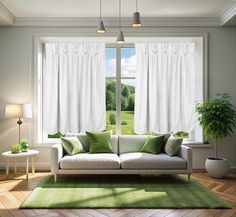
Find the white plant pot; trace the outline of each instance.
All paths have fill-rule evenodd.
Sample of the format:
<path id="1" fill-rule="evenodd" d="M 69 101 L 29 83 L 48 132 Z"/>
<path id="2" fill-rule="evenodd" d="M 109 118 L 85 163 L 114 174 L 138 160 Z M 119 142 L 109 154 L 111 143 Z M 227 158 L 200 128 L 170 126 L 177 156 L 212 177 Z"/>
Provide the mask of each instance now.
<path id="1" fill-rule="evenodd" d="M 205 163 L 205 167 L 209 175 L 214 178 L 224 178 L 227 174 L 229 171 L 230 167 L 227 159 L 223 158 L 208 158 Z"/>

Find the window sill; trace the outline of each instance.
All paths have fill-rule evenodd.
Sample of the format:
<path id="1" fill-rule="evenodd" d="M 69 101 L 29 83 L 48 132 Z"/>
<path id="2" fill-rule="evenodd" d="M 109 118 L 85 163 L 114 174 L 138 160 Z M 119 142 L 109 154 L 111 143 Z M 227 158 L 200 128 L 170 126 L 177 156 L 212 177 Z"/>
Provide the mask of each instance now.
<path id="1" fill-rule="evenodd" d="M 194 141 L 183 141 L 183 145 L 193 148 L 211 148 L 212 146 L 212 144 L 208 144 L 200 142 Z M 61 141 L 60 139 L 51 139 L 46 142 L 42 142 L 35 144 L 30 147 L 35 148 L 33 147 L 37 148 L 43 148 L 50 147 L 55 144 L 58 143 L 62 142 Z"/>
<path id="2" fill-rule="evenodd" d="M 213 146 L 210 144 L 204 143 L 196 141 L 185 141 L 184 140 L 183 145 L 185 145 L 192 148 L 210 148 Z"/>

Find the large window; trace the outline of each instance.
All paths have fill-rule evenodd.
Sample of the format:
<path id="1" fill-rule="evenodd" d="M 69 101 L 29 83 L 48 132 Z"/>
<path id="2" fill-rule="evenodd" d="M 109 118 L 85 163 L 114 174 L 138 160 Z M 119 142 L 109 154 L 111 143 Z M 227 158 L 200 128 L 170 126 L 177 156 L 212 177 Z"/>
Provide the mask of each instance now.
<path id="1" fill-rule="evenodd" d="M 134 134 L 134 118 L 135 96 L 138 97 L 139 92 L 139 88 L 135 89 L 135 80 L 138 81 L 138 74 L 136 72 L 136 54 L 140 54 L 135 49 L 135 43 L 125 44 L 107 43 L 105 50 L 105 59 L 106 69 L 105 73 L 106 79 L 106 129 L 111 130 L 113 134 Z M 195 101 L 198 102 L 202 100 L 207 94 L 207 71 L 206 46 L 207 39 L 204 37 L 153 37 L 151 38 L 135 38 L 131 41 L 136 43 L 159 42 L 194 42 L 196 54 L 196 62 L 195 66 L 196 76 L 195 82 L 196 93 L 196 97 Z M 36 122 L 34 132 L 34 136 L 38 142 L 47 142 L 51 141 L 47 131 L 43 124 L 50 120 L 44 120 L 43 99 L 43 91 L 45 87 L 43 83 L 43 51 L 44 53 L 43 44 L 47 39 L 50 42 L 59 40 L 52 37 L 52 39 L 49 38 L 41 41 L 35 49 L 38 53 L 37 66 L 37 75 L 35 81 L 35 95 L 37 99 L 35 102 L 35 109 L 36 107 L 35 118 Z M 189 132 L 189 140 L 199 143 L 203 143 L 203 137 L 202 130 L 198 123 L 197 123 L 193 130 Z M 58 133 L 52 136 L 54 142 L 55 138 L 60 136 Z M 99 39 L 94 39 L 92 40 L 96 41 Z M 71 39 L 68 38 L 69 43 Z M 113 41 L 113 39 L 107 41 Z"/>
<path id="2" fill-rule="evenodd" d="M 134 112 L 135 90 L 135 49 L 133 45 L 128 45 L 124 47 L 119 46 L 107 45 L 106 52 L 106 118 L 107 130 L 112 130 L 113 134 L 134 134 Z"/>

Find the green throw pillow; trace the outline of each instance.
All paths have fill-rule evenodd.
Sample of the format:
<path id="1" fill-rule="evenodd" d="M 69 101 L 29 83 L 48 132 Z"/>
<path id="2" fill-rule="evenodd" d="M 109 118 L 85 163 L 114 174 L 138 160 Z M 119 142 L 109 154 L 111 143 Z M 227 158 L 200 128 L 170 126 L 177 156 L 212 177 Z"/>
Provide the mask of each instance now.
<path id="1" fill-rule="evenodd" d="M 164 140 L 164 135 L 160 136 L 149 136 L 145 143 L 144 144 L 141 150 L 141 152 L 143 152 L 155 154 L 159 154 L 161 150 L 162 145 Z"/>
<path id="2" fill-rule="evenodd" d="M 181 138 L 176 138 L 172 136 L 167 140 L 167 142 L 165 146 L 165 151 L 169 156 L 173 156 L 177 154 L 182 144 L 183 139 Z"/>
<path id="3" fill-rule="evenodd" d="M 108 132 L 86 132 L 86 136 L 87 135 L 90 147 L 89 152 L 92 153 L 113 153 L 112 148 L 112 146 L 110 140 L 110 131 L 106 131 Z"/>
<path id="4" fill-rule="evenodd" d="M 77 137 L 61 137 L 61 142 L 63 147 L 65 151 L 68 155 L 74 155 L 76 154 L 85 152 L 83 147 L 81 143 Z"/>

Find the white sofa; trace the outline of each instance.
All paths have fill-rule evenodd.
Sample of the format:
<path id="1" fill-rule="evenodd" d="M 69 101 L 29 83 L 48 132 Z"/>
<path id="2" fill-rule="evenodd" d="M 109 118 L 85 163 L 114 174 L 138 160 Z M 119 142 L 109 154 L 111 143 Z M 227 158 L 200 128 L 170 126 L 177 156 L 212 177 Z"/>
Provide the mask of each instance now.
<path id="1" fill-rule="evenodd" d="M 140 152 L 142 146 L 147 139 L 147 135 L 122 135 L 118 136 L 114 135 L 111 136 L 111 142 L 114 153 L 107 153 L 89 154 L 89 145 L 86 134 L 72 134 L 80 140 L 86 152 L 74 155 L 73 156 L 65 155 L 61 144 L 56 144 L 52 146 L 51 155 L 51 171 L 54 175 L 54 181 L 57 182 L 57 174 L 188 174 L 188 180 L 190 180 L 190 176 L 192 172 L 192 149 L 183 145 L 177 155 L 172 157 L 164 153 L 157 154 L 159 155 Z"/>

